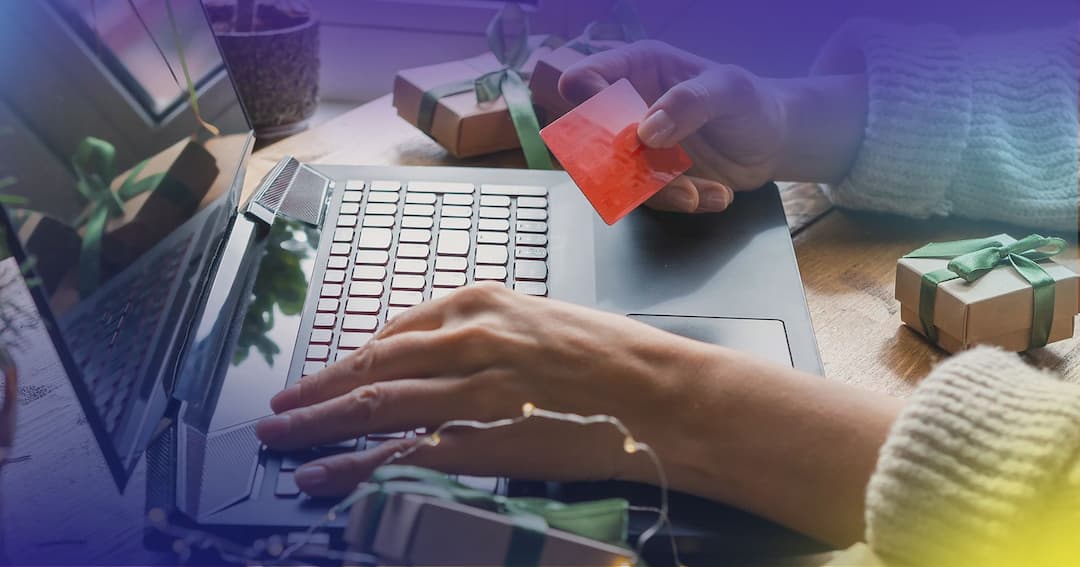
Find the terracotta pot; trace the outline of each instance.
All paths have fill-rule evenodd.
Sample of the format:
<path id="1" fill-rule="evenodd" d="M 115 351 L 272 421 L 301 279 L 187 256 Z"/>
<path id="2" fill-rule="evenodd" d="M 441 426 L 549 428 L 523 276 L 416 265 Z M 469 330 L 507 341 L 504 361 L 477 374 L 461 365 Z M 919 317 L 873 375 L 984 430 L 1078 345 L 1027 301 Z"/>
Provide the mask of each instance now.
<path id="1" fill-rule="evenodd" d="M 318 100 L 319 66 L 319 27 L 317 19 L 313 13 L 306 22 L 287 28 L 246 32 L 230 31 L 216 31 L 219 42 L 242 101 L 260 141 L 265 141 L 290 135 L 306 128 L 308 119 L 315 113 Z"/>

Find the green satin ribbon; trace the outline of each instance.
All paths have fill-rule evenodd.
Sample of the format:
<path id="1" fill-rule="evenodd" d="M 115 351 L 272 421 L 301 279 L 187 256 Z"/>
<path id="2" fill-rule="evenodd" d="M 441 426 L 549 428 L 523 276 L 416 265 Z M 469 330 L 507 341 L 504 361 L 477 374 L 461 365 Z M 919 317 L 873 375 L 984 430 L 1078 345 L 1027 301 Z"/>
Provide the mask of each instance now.
<path id="1" fill-rule="evenodd" d="M 554 47 L 562 43 L 555 35 L 530 38 L 528 22 L 522 9 L 515 3 L 507 3 L 489 24 L 486 33 L 489 47 L 501 65 L 500 69 L 485 74 L 477 78 L 438 86 L 424 92 L 421 99 L 417 126 L 430 137 L 438 101 L 445 97 L 464 93 L 474 90 L 479 103 L 488 103 L 502 97 L 506 103 L 529 168 L 536 169 L 553 169 L 553 162 L 546 146 L 540 137 L 540 125 L 532 104 L 531 93 L 524 79 L 522 67 L 528 60 L 534 50 L 540 47 Z"/>
<path id="2" fill-rule="evenodd" d="M 539 564 L 549 527 L 572 533 L 593 540 L 624 547 L 627 535 L 629 503 L 623 499 L 611 499 L 569 504 L 541 498 L 511 498 L 468 487 L 436 471 L 412 466 L 388 465 L 376 469 L 365 490 L 358 491 L 337 507 L 343 511 L 363 498 L 372 497 L 377 499 L 369 509 L 364 525 L 368 527 L 363 542 L 365 550 L 371 548 L 388 495 L 396 494 L 414 494 L 455 502 L 501 514 L 509 518 L 514 525 L 504 564 L 516 567 L 532 567 Z"/>
<path id="3" fill-rule="evenodd" d="M 143 161 L 136 165 L 115 193 L 110 187 L 115 178 L 115 146 L 105 141 L 91 136 L 81 141 L 70 162 L 76 175 L 76 189 L 88 202 L 87 208 L 75 221 L 75 226 L 84 228 L 84 233 L 79 263 L 79 290 L 84 297 L 92 293 L 100 282 L 102 242 L 109 218 L 122 217 L 124 213 L 123 206 L 125 202 L 156 187 L 164 177 L 164 173 L 150 175 L 143 179 L 135 181 L 149 160 Z"/>
<path id="4" fill-rule="evenodd" d="M 610 47 L 596 44 L 597 41 L 619 41 L 630 43 L 648 38 L 637 9 L 632 0 L 618 0 L 615 4 L 613 10 L 613 22 L 593 22 L 586 26 L 583 41 L 575 41 L 567 46 L 587 56 L 609 50 Z"/>
<path id="5" fill-rule="evenodd" d="M 938 335 L 933 323 L 937 291 L 937 287 L 942 283 L 956 279 L 973 282 L 1000 266 L 1009 265 L 1033 287 L 1033 310 L 1029 348 L 1044 347 L 1048 342 L 1052 325 L 1055 299 L 1055 281 L 1038 262 L 1048 259 L 1062 252 L 1067 246 L 1063 239 L 1034 234 L 1010 244 L 1002 243 L 1000 236 L 994 237 L 928 244 L 908 254 L 904 258 L 929 258 L 950 259 L 947 268 L 927 273 L 922 277 L 920 285 L 919 316 L 926 336 L 932 341 L 937 341 Z"/>

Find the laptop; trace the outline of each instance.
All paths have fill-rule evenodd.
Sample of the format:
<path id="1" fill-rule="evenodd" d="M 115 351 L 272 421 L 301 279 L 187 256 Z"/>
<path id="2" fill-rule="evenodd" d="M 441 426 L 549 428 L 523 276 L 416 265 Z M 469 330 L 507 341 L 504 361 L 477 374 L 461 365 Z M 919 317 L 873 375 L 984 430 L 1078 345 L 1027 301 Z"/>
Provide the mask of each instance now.
<path id="1" fill-rule="evenodd" d="M 4 206 L 3 225 L 20 261 L 35 272 L 34 298 L 118 488 L 124 491 L 140 459 L 147 459 L 146 508 L 165 510 L 172 522 L 244 541 L 269 534 L 295 534 L 322 518 L 332 503 L 300 494 L 292 475 L 303 462 L 331 453 L 367 450 L 389 439 L 416 436 L 416 431 L 371 435 L 287 455 L 266 450 L 253 433 L 275 393 L 360 348 L 386 321 L 413 306 L 479 281 L 498 281 L 522 294 L 548 297 L 621 314 L 680 335 L 745 351 L 813 374 L 822 371 L 789 232 L 776 185 L 741 194 L 725 213 L 687 216 L 640 209 L 613 227 L 603 224 L 565 172 L 470 168 L 315 165 L 286 157 L 242 200 L 245 163 L 253 148 L 253 135 L 199 3 L 175 3 L 189 52 L 198 54 L 204 119 L 222 130 L 215 137 L 199 126 L 181 87 L 172 84 L 172 105 L 155 111 L 151 89 L 138 90 L 142 76 L 166 77 L 180 70 L 167 33 L 124 10 L 112 9 L 109 21 L 133 35 L 159 33 L 160 54 L 127 63 L 120 47 L 91 40 L 68 2 L 21 4 L 36 15 L 28 21 L 65 29 L 55 45 L 77 49 L 81 56 L 58 58 L 53 50 L 22 51 L 19 62 L 5 56 L 0 112 L 22 157 L 11 161 L 18 183 L 9 191 L 29 197 L 25 207 Z M 819 546 L 742 512 L 686 495 L 675 494 L 671 529 L 686 558 L 731 558 L 818 550 Z M 656 488 L 621 483 L 535 483 L 502 478 L 460 477 L 469 486 L 503 494 L 548 496 L 572 500 L 621 495 L 642 506 L 656 502 Z M 94 183 L 114 186 L 157 177 L 94 237 L 88 237 L 85 208 L 76 207 L 77 182 Z M 10 81 L 16 66 L 32 63 L 37 77 L 61 76 L 84 85 L 86 92 L 130 89 L 123 101 L 142 110 L 143 120 L 112 135 L 98 96 L 59 92 L 46 80 Z M 91 137 L 114 150 L 107 169 L 84 160 L 77 176 L 71 164 Z M 655 516 L 633 512 L 631 536 L 649 527 Z M 338 544 L 344 518 L 328 525 L 331 543 Z M 664 538 L 653 539 L 657 558 L 667 550 Z M 105 87 L 97 78 L 115 70 Z"/>

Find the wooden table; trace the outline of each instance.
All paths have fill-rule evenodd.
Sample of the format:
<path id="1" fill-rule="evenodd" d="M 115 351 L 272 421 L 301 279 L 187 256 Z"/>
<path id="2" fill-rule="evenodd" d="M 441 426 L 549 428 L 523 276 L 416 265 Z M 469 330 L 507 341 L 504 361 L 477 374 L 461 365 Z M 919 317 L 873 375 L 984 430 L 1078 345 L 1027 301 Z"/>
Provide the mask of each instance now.
<path id="1" fill-rule="evenodd" d="M 958 220 L 926 222 L 832 209 L 818 187 L 804 184 L 784 187 L 784 196 L 809 305 L 827 377 L 903 397 L 946 355 L 900 324 L 897 303 L 892 297 L 896 258 L 927 242 L 1006 232 L 1018 233 L 1024 229 Z M 59 368 L 42 359 L 24 373 L 16 447 L 3 475 L 3 527 L 14 562 L 31 562 L 36 549 L 61 547 L 81 553 L 85 564 L 116 557 L 132 558 L 138 551 L 145 475 L 141 465 L 123 497 L 118 496 L 75 399 Z M 286 154 L 311 163 L 373 165 L 451 165 L 499 167 L 523 167 L 521 154 L 510 152 L 473 160 L 453 160 L 435 143 L 396 116 L 386 96 L 310 130 L 255 152 L 250 163 L 244 188 L 247 193 Z M 1080 372 L 1076 338 L 1024 356 L 1032 363 L 1063 373 L 1069 379 L 1076 380 Z M 90 510 L 101 518 L 94 533 L 85 534 L 85 527 L 65 524 L 66 514 Z M 52 493 L 68 493 L 77 486 L 80 498 L 58 502 L 50 498 Z M 1077 251 L 1074 245 L 1065 256 L 1076 270 Z M 20 489 L 34 482 L 40 488 L 32 493 Z M 73 470 L 69 463 L 96 463 Z M 49 537 L 38 542 L 28 539 L 47 533 Z"/>

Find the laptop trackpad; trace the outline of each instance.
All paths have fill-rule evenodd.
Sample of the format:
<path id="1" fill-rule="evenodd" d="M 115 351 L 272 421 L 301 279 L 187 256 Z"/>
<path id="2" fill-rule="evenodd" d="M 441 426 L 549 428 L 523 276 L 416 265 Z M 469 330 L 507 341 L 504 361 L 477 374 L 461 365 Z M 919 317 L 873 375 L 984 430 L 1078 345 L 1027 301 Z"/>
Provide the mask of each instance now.
<path id="1" fill-rule="evenodd" d="M 785 329 L 782 321 L 769 319 L 751 319 L 712 317 L 631 314 L 629 317 L 671 333 L 702 342 L 723 346 L 747 353 L 780 365 L 793 366 Z"/>

